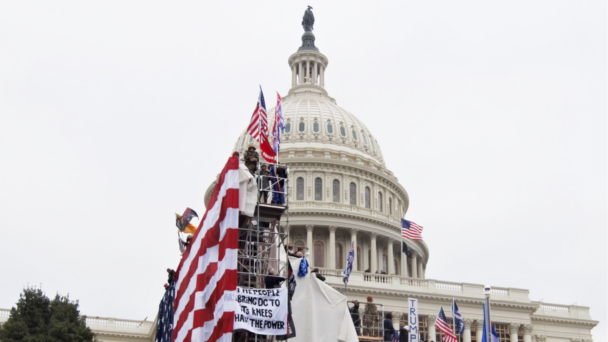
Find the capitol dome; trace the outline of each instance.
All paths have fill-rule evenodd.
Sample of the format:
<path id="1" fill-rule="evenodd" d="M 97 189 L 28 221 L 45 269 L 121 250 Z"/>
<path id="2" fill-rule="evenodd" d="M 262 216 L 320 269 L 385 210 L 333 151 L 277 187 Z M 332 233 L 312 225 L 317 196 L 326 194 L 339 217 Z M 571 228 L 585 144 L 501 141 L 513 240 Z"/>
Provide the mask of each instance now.
<path id="1" fill-rule="evenodd" d="M 291 72 L 291 89 L 282 98 L 282 111 L 285 122 L 285 131 L 282 135 L 279 162 L 289 167 L 288 186 L 288 199 L 289 215 L 284 226 L 291 244 L 308 247 L 312 264 L 317 267 L 338 272 L 343 268 L 351 243 L 355 246 L 357 256 L 352 269 L 361 272 L 383 273 L 423 279 L 430 251 L 422 240 L 408 243 L 411 254 L 408 258 L 401 251 L 401 220 L 406 214 L 409 204 L 408 194 L 391 171 L 387 168 L 379 145 L 373 133 L 353 114 L 337 105 L 336 100 L 329 95 L 325 88 L 325 71 L 329 61 L 314 45 L 314 35 L 312 43 L 304 41 L 312 36 L 304 34 L 302 47 L 288 59 Z M 254 144 L 259 151 L 259 144 L 244 129 L 233 149 L 243 155 L 249 144 Z M 275 107 L 267 107 L 269 129 L 273 128 Z M 266 96 L 266 103 L 275 103 L 274 96 Z"/>

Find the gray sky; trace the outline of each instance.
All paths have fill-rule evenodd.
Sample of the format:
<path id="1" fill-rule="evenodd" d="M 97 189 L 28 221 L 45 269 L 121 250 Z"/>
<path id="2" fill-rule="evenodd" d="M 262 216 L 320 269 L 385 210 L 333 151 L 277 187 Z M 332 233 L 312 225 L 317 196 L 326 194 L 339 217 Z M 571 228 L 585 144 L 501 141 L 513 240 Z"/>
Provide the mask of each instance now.
<path id="1" fill-rule="evenodd" d="M 81 302 L 81 311 L 89 315 L 137 319 L 154 318 L 168 267 L 176 267 L 179 259 L 173 215 L 189 206 L 204 213 L 203 193 L 223 165 L 241 131 L 247 126 L 261 84 L 269 99 L 276 90 L 285 95 L 291 83 L 287 59 L 300 45 L 302 14 L 308 4 L 314 6 L 316 44 L 329 59 L 325 86 L 339 105 L 357 115 L 376 136 L 389 167 L 408 191 L 411 202 L 407 217 L 424 226 L 424 237 L 431 251 L 427 278 L 530 289 L 530 299 L 554 303 L 591 306 L 592 317 L 603 322 L 593 330 L 595 341 L 606 340 L 607 153 L 606 128 L 606 4 L 602 1 L 502 1 L 451 1 L 310 3 L 297 1 L 255 2 L 62 1 L 0 2 L 0 257 L 4 276 L 0 286 L 0 307 L 11 308 L 25 285 L 42 283 L 48 294 L 67 293 Z"/>

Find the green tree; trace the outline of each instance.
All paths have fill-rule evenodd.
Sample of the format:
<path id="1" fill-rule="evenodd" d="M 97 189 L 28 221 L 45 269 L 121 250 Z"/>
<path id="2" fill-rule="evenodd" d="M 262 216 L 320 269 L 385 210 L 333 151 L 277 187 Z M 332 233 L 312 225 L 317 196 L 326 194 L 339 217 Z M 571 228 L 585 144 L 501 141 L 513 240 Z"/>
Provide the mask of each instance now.
<path id="1" fill-rule="evenodd" d="M 70 301 L 69 296 L 61 296 L 57 294 L 52 301 L 39 289 L 26 288 L 20 296 L 16 307 L 12 308 L 8 319 L 0 329 L 0 341 L 5 342 L 96 342 L 95 335 L 85 323 L 86 317 L 80 315 L 78 301 Z"/>

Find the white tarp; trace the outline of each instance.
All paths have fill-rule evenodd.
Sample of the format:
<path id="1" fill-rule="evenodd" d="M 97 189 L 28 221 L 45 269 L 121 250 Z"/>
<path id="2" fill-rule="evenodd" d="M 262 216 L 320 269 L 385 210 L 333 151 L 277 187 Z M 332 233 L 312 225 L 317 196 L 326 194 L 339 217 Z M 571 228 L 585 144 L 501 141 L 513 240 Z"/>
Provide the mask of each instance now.
<path id="1" fill-rule="evenodd" d="M 298 277 L 297 273 L 302 259 L 294 257 L 288 257 L 294 272 L 297 285 L 291 303 L 293 320 L 295 325 L 296 337 L 288 340 L 290 342 L 358 342 L 357 334 L 348 309 L 346 297 L 325 283 L 317 279 L 315 275 L 311 276 L 310 269 L 305 277 Z"/>
<path id="2" fill-rule="evenodd" d="M 255 209 L 257 198 L 257 185 L 255 177 L 249 171 L 242 161 L 240 161 L 239 166 L 239 209 L 242 214 L 250 217 L 254 215 L 253 214 Z"/>
<path id="3" fill-rule="evenodd" d="M 265 289 L 256 289 L 244 287 L 237 287 L 237 298 L 235 312 L 234 329 L 244 329 L 257 334 L 268 335 L 285 335 L 287 332 L 288 307 L 287 300 L 287 288 Z"/>

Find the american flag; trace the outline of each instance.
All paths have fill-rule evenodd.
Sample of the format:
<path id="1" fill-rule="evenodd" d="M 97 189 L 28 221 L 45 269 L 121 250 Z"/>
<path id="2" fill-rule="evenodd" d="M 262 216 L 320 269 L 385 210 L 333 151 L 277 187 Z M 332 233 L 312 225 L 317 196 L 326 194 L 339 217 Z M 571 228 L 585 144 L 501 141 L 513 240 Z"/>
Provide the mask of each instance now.
<path id="1" fill-rule="evenodd" d="M 392 338 L 392 342 L 399 342 L 399 332 L 398 330 L 394 330 Z"/>
<path id="2" fill-rule="evenodd" d="M 266 108 L 263 93 L 260 86 L 260 92 L 257 104 L 255 109 L 252 115 L 248 129 L 248 133 L 257 141 L 261 144 L 265 142 L 268 138 L 268 126 Z"/>
<path id="3" fill-rule="evenodd" d="M 173 280 L 172 280 L 167 288 L 159 306 L 158 318 L 156 332 L 156 337 L 155 342 L 171 342 L 172 330 L 174 316 L 173 313 L 173 305 L 175 297 L 175 284 Z"/>
<path id="4" fill-rule="evenodd" d="M 418 225 L 414 222 L 403 219 L 401 221 L 402 225 L 402 229 L 401 233 L 404 238 L 411 240 L 422 240 L 422 236 L 421 235 L 423 228 L 423 227 Z"/>
<path id="5" fill-rule="evenodd" d="M 231 341 L 233 329 L 234 313 L 233 301 L 236 294 L 239 203 L 239 157 L 231 157 L 220 174 L 218 182 L 209 201 L 208 209 L 195 233 L 190 246 L 183 255 L 176 273 L 176 295 L 174 306 L 173 342 L 189 341 Z"/>
<path id="6" fill-rule="evenodd" d="M 451 329 L 448 323 L 442 307 L 441 306 L 434 325 L 438 329 L 444 334 L 443 341 L 444 342 L 458 342 L 457 338 L 453 331 Z"/>
<path id="7" fill-rule="evenodd" d="M 284 121 L 282 113 L 281 104 L 281 97 L 277 92 L 277 104 L 275 110 L 275 117 L 273 131 L 273 148 L 276 153 L 278 153 L 280 149 L 280 134 L 284 133 Z"/>

